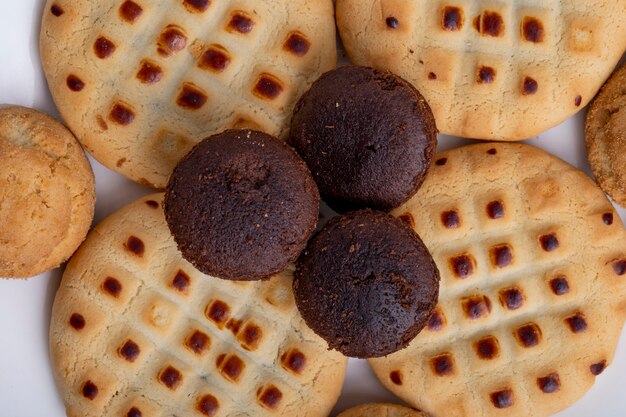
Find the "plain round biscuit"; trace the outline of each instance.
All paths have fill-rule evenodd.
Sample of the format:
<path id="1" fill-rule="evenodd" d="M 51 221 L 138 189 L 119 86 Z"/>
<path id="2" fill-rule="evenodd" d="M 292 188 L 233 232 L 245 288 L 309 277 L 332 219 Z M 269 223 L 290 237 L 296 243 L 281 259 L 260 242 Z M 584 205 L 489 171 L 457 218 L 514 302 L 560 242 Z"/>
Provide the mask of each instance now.
<path id="1" fill-rule="evenodd" d="M 427 417 L 425 413 L 394 404 L 376 403 L 370 403 L 368 404 L 363 404 L 346 410 L 336 417 Z"/>
<path id="2" fill-rule="evenodd" d="M 591 100 L 608 77 L 626 49 L 626 4 L 621 0 L 565 0 L 498 2 L 486 0 L 464 0 L 452 2 L 423 0 L 410 1 L 382 0 L 336 0 L 337 27 L 352 63 L 393 71 L 413 83 L 424 96 L 433 110 L 440 133 L 472 138 L 510 141 L 527 139 L 557 125 L 580 110 Z"/>
<path id="3" fill-rule="evenodd" d="M 586 128 L 586 139 L 589 161 L 593 172 L 601 187 L 622 207 L 626 207 L 626 65 L 623 65 L 608 81 L 594 100 L 587 115 Z"/>
<path id="4" fill-rule="evenodd" d="M 489 143 L 458 148 L 438 154 L 424 184 L 415 197 L 392 213 L 413 226 L 432 254 L 441 272 L 439 303 L 427 326 L 404 351 L 369 362 L 385 386 L 408 403 L 434 416 L 502 416 L 546 417 L 568 407 L 590 389 L 598 375 L 612 362 L 626 314 L 626 232 L 619 216 L 604 194 L 586 174 L 542 150 L 522 144 Z"/>
<path id="5" fill-rule="evenodd" d="M 219 279 L 202 274 L 182 258 L 168 229 L 162 208 L 163 193 L 145 197 L 121 209 L 97 225 L 67 266 L 53 305 L 50 335 L 51 360 L 55 378 L 69 417 L 124 417 L 135 407 L 143 416 L 166 415 L 234 415 L 242 417 L 285 416 L 326 417 L 339 397 L 348 361 L 340 354 L 327 351 L 325 343 L 307 328 L 297 311 L 291 290 L 293 267 L 265 282 L 236 282 Z"/>
<path id="6" fill-rule="evenodd" d="M 335 67 L 337 55 L 333 3 L 329 0 L 311 1 L 303 0 L 246 0 L 237 2 L 194 0 L 161 3 L 143 0 L 48 0 L 44 8 L 40 40 L 42 64 L 53 98 L 64 120 L 86 149 L 101 163 L 137 182 L 159 188 L 165 188 L 169 176 L 178 161 L 201 139 L 229 128 L 250 128 L 285 138 L 291 113 L 296 100 L 320 74 Z"/>
<path id="7" fill-rule="evenodd" d="M 94 177 L 90 164 L 81 147 L 71 133 L 53 118 L 34 110 L 16 106 L 0 107 L 0 199 L 0 277 L 23 278 L 34 276 L 57 267 L 68 259 L 84 239 L 93 220 L 95 200 Z"/>

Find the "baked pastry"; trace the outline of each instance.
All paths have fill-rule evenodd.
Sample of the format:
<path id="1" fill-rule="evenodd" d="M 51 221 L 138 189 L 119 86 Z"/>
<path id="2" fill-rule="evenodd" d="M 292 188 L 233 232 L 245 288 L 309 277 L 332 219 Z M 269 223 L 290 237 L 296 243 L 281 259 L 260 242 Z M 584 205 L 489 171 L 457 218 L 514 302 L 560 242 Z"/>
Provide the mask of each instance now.
<path id="1" fill-rule="evenodd" d="M 411 409 L 394 404 L 374 403 L 364 404 L 349 409 L 341 413 L 336 417 L 427 417 L 424 413 Z"/>
<path id="2" fill-rule="evenodd" d="M 417 190 L 423 181 L 437 146 L 437 131 L 431 110 L 421 94 L 407 82 L 393 74 L 363 67 L 346 66 L 324 74 L 298 102 L 292 120 L 289 142 L 307 163 L 325 201 L 337 211 L 347 211 L 366 207 L 383 210 L 389 210 L 408 200 Z"/>
<path id="3" fill-rule="evenodd" d="M 68 259 L 85 238 L 93 220 L 95 200 L 94 176 L 90 164 L 81 147 L 71 133 L 53 118 L 32 109 L 15 106 L 0 106 L 0 229 L 0 277 L 23 278 L 34 276 L 57 267 Z"/>
<path id="4" fill-rule="evenodd" d="M 176 167 L 169 182 L 165 199 L 165 212 L 168 225 L 183 257 L 204 273 L 222 278 L 236 280 L 251 280 L 266 279 L 283 270 L 298 257 L 314 230 L 319 216 L 319 192 L 305 164 L 287 144 L 264 133 L 247 130 L 230 130 L 201 141 Z"/>
<path id="5" fill-rule="evenodd" d="M 336 0 L 337 25 L 348 55 L 353 63 L 392 71 L 415 85 L 424 96 L 433 110 L 438 129 L 445 134 L 481 139 L 494 139 L 506 141 L 527 139 L 555 126 L 580 110 L 591 100 L 608 77 L 626 49 L 626 3 L 622 0 L 547 0 L 536 2 L 473 0 L 444 1 Z"/>
<path id="6" fill-rule="evenodd" d="M 601 187 L 622 207 L 626 207 L 626 66 L 622 66 L 608 81 L 594 100 L 587 115 L 586 127 L 585 132 L 589 161 L 593 172 Z"/>
<path id="7" fill-rule="evenodd" d="M 404 348 L 422 330 L 436 304 L 439 285 L 439 272 L 431 256 L 419 237 L 410 228 L 388 214 L 370 210 L 362 210 L 333 218 L 310 242 L 298 261 L 293 286 L 297 306 L 307 325 L 328 342 L 329 347 L 351 357 L 367 358 L 384 356 Z"/>
<path id="8" fill-rule="evenodd" d="M 249 0 L 237 1 L 184 0 L 163 2 L 144 0 L 48 0 L 44 9 L 41 34 L 41 54 L 43 66 L 53 98 L 64 120 L 89 152 L 104 165 L 140 183 L 163 189 L 175 165 L 199 140 L 229 128 L 254 128 L 285 139 L 293 107 L 297 99 L 319 75 L 336 65 L 336 41 L 333 3 L 329 0 Z"/>
<path id="9" fill-rule="evenodd" d="M 440 300 L 426 327 L 404 351 L 370 362 L 383 384 L 411 405 L 435 416 L 507 416 L 541 417 L 550 416 L 574 403 L 593 385 L 596 377 L 611 363 L 626 316 L 626 232 L 619 217 L 605 195 L 587 175 L 544 151 L 522 144 L 488 143 L 454 149 L 437 155 L 426 181 L 416 196 L 392 213 L 413 226 L 430 250 L 441 272 Z"/>
<path id="10" fill-rule="evenodd" d="M 164 416 L 233 416 L 244 417 L 285 416 L 326 417 L 339 397 L 347 362 L 340 354 L 328 351 L 324 342 L 306 327 L 297 311 L 291 290 L 292 268 L 266 282 L 234 282 L 203 275 L 181 257 L 170 234 L 161 208 L 163 194 L 143 198 L 113 214 L 98 225 L 68 264 L 53 306 L 50 334 L 51 358 L 55 377 L 69 417 Z"/>

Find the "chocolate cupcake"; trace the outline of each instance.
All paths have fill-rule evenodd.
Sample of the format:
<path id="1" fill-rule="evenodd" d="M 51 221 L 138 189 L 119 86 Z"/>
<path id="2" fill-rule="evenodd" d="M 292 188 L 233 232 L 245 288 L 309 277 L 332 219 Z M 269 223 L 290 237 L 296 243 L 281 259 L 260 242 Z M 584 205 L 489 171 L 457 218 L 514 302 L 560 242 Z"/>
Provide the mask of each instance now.
<path id="1" fill-rule="evenodd" d="M 406 347 L 426 324 L 431 313 L 437 302 L 439 285 L 439 272 L 429 252 L 419 237 L 406 224 L 386 213 L 364 210 L 333 218 L 310 242 L 298 261 L 293 288 L 297 305 L 307 325 L 328 342 L 329 346 L 348 356 L 362 358 L 369 358 L 385 356 Z"/>
<path id="2" fill-rule="evenodd" d="M 265 279 L 285 269 L 303 250 L 317 223 L 319 211 L 319 193 L 306 165 L 290 147 L 281 141 L 264 133 L 247 130 L 230 130 L 206 139 L 197 145 L 176 167 L 169 181 L 164 204 L 167 223 L 184 258 L 204 273 L 231 280 L 252 280 Z"/>
<path id="3" fill-rule="evenodd" d="M 306 162 L 319 188 L 323 199 L 334 209 L 341 212 L 366 207 L 384 210 L 389 210 L 398 206 L 414 195 L 422 184 L 435 152 L 437 144 L 435 120 L 428 104 L 419 92 L 410 84 L 394 74 L 364 67 L 346 66 L 327 73 L 318 79 L 296 105 L 291 127 L 289 142 Z"/>

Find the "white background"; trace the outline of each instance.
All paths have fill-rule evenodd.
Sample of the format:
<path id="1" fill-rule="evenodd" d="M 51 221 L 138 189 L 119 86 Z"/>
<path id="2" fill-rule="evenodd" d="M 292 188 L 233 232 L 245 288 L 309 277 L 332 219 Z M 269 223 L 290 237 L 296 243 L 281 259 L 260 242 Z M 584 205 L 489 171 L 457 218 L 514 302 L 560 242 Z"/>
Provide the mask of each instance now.
<path id="1" fill-rule="evenodd" d="M 62 417 L 65 413 L 51 374 L 48 350 L 48 331 L 51 307 L 62 272 L 57 270 L 26 281 L 0 280 L 0 417 Z M 0 0 L 0 103 L 18 104 L 35 108 L 58 117 L 43 76 L 38 53 L 38 35 L 44 0 Z M 558 416 L 563 417 L 626 417 L 626 399 L 623 377 L 626 373 L 626 335 L 623 334 L 614 362 L 598 379 L 596 385 L 582 400 Z M 589 173 L 583 137 L 584 111 L 576 117 L 528 142 L 545 149 Z M 136 198 L 151 193 L 150 189 L 137 185 L 114 173 L 92 160 L 97 186 L 96 222 Z M 336 411 L 364 402 L 375 401 L 398 401 L 379 384 L 364 361 L 351 360 L 345 386 Z M 454 147 L 466 141 L 447 137 L 440 137 L 440 150 Z M 626 220 L 626 210 L 618 209 L 622 219 Z"/>

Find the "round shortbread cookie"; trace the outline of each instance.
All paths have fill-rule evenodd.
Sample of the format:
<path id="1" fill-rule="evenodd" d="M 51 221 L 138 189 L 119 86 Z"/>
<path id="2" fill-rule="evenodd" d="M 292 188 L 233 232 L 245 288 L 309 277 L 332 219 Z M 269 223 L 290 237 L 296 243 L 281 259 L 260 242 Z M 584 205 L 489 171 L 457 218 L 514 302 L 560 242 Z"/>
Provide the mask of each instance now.
<path id="1" fill-rule="evenodd" d="M 71 133 L 53 118 L 32 109 L 15 106 L 0 107 L 0 277 L 24 278 L 34 276 L 57 267 L 71 256 L 85 238 L 93 220 L 95 200 L 94 174 L 83 150 Z"/>
<path id="2" fill-rule="evenodd" d="M 529 0 L 496 2 L 489 0 L 432 1 L 428 0 L 337 0 L 337 24 L 349 57 L 354 63 L 392 71 L 413 83 L 424 96 L 433 110 L 437 126 L 441 133 L 480 139 L 519 140 L 534 136 L 556 125 L 582 109 L 595 95 L 626 49 L 626 3 L 622 0 Z"/>
<path id="3" fill-rule="evenodd" d="M 339 396 L 348 361 L 340 354 L 328 351 L 325 342 L 307 328 L 297 311 L 291 289 L 293 268 L 265 282 L 234 282 L 203 275 L 182 258 L 168 229 L 162 209 L 162 193 L 141 199 L 112 215 L 97 226 L 68 265 L 54 303 L 50 333 L 51 355 L 55 376 L 69 416 L 213 416 L 294 416 L 326 417 Z"/>
<path id="4" fill-rule="evenodd" d="M 619 217 L 605 195 L 587 175 L 559 159 L 528 145 L 490 143 L 459 148 L 437 155 L 425 182 L 415 197 L 392 213 L 412 225 L 427 245 L 441 272 L 440 300 L 427 326 L 404 351 L 370 362 L 383 384 L 410 404 L 434 416 L 509 416 L 541 417 L 554 414 L 575 402 L 592 386 L 596 377 L 611 363 L 626 315 L 626 233 Z"/>
<path id="5" fill-rule="evenodd" d="M 336 42 L 333 3 L 329 0 L 311 2 L 306 0 L 244 0 L 235 2 L 203 0 L 48 0 L 44 10 L 41 34 L 41 54 L 44 70 L 55 102 L 65 121 L 88 151 L 106 166 L 138 182 L 163 189 L 176 163 L 201 139 L 226 129 L 244 127 L 262 131 L 285 139 L 294 103 L 317 77 L 336 65 Z"/>
<path id="6" fill-rule="evenodd" d="M 608 81 L 594 100 L 587 115 L 586 128 L 586 139 L 589 161 L 594 174 L 601 187 L 622 207 L 626 207 L 626 65 L 623 65 Z"/>
<path id="7" fill-rule="evenodd" d="M 427 417 L 424 413 L 394 404 L 373 403 L 356 406 L 341 413 L 336 417 Z"/>

